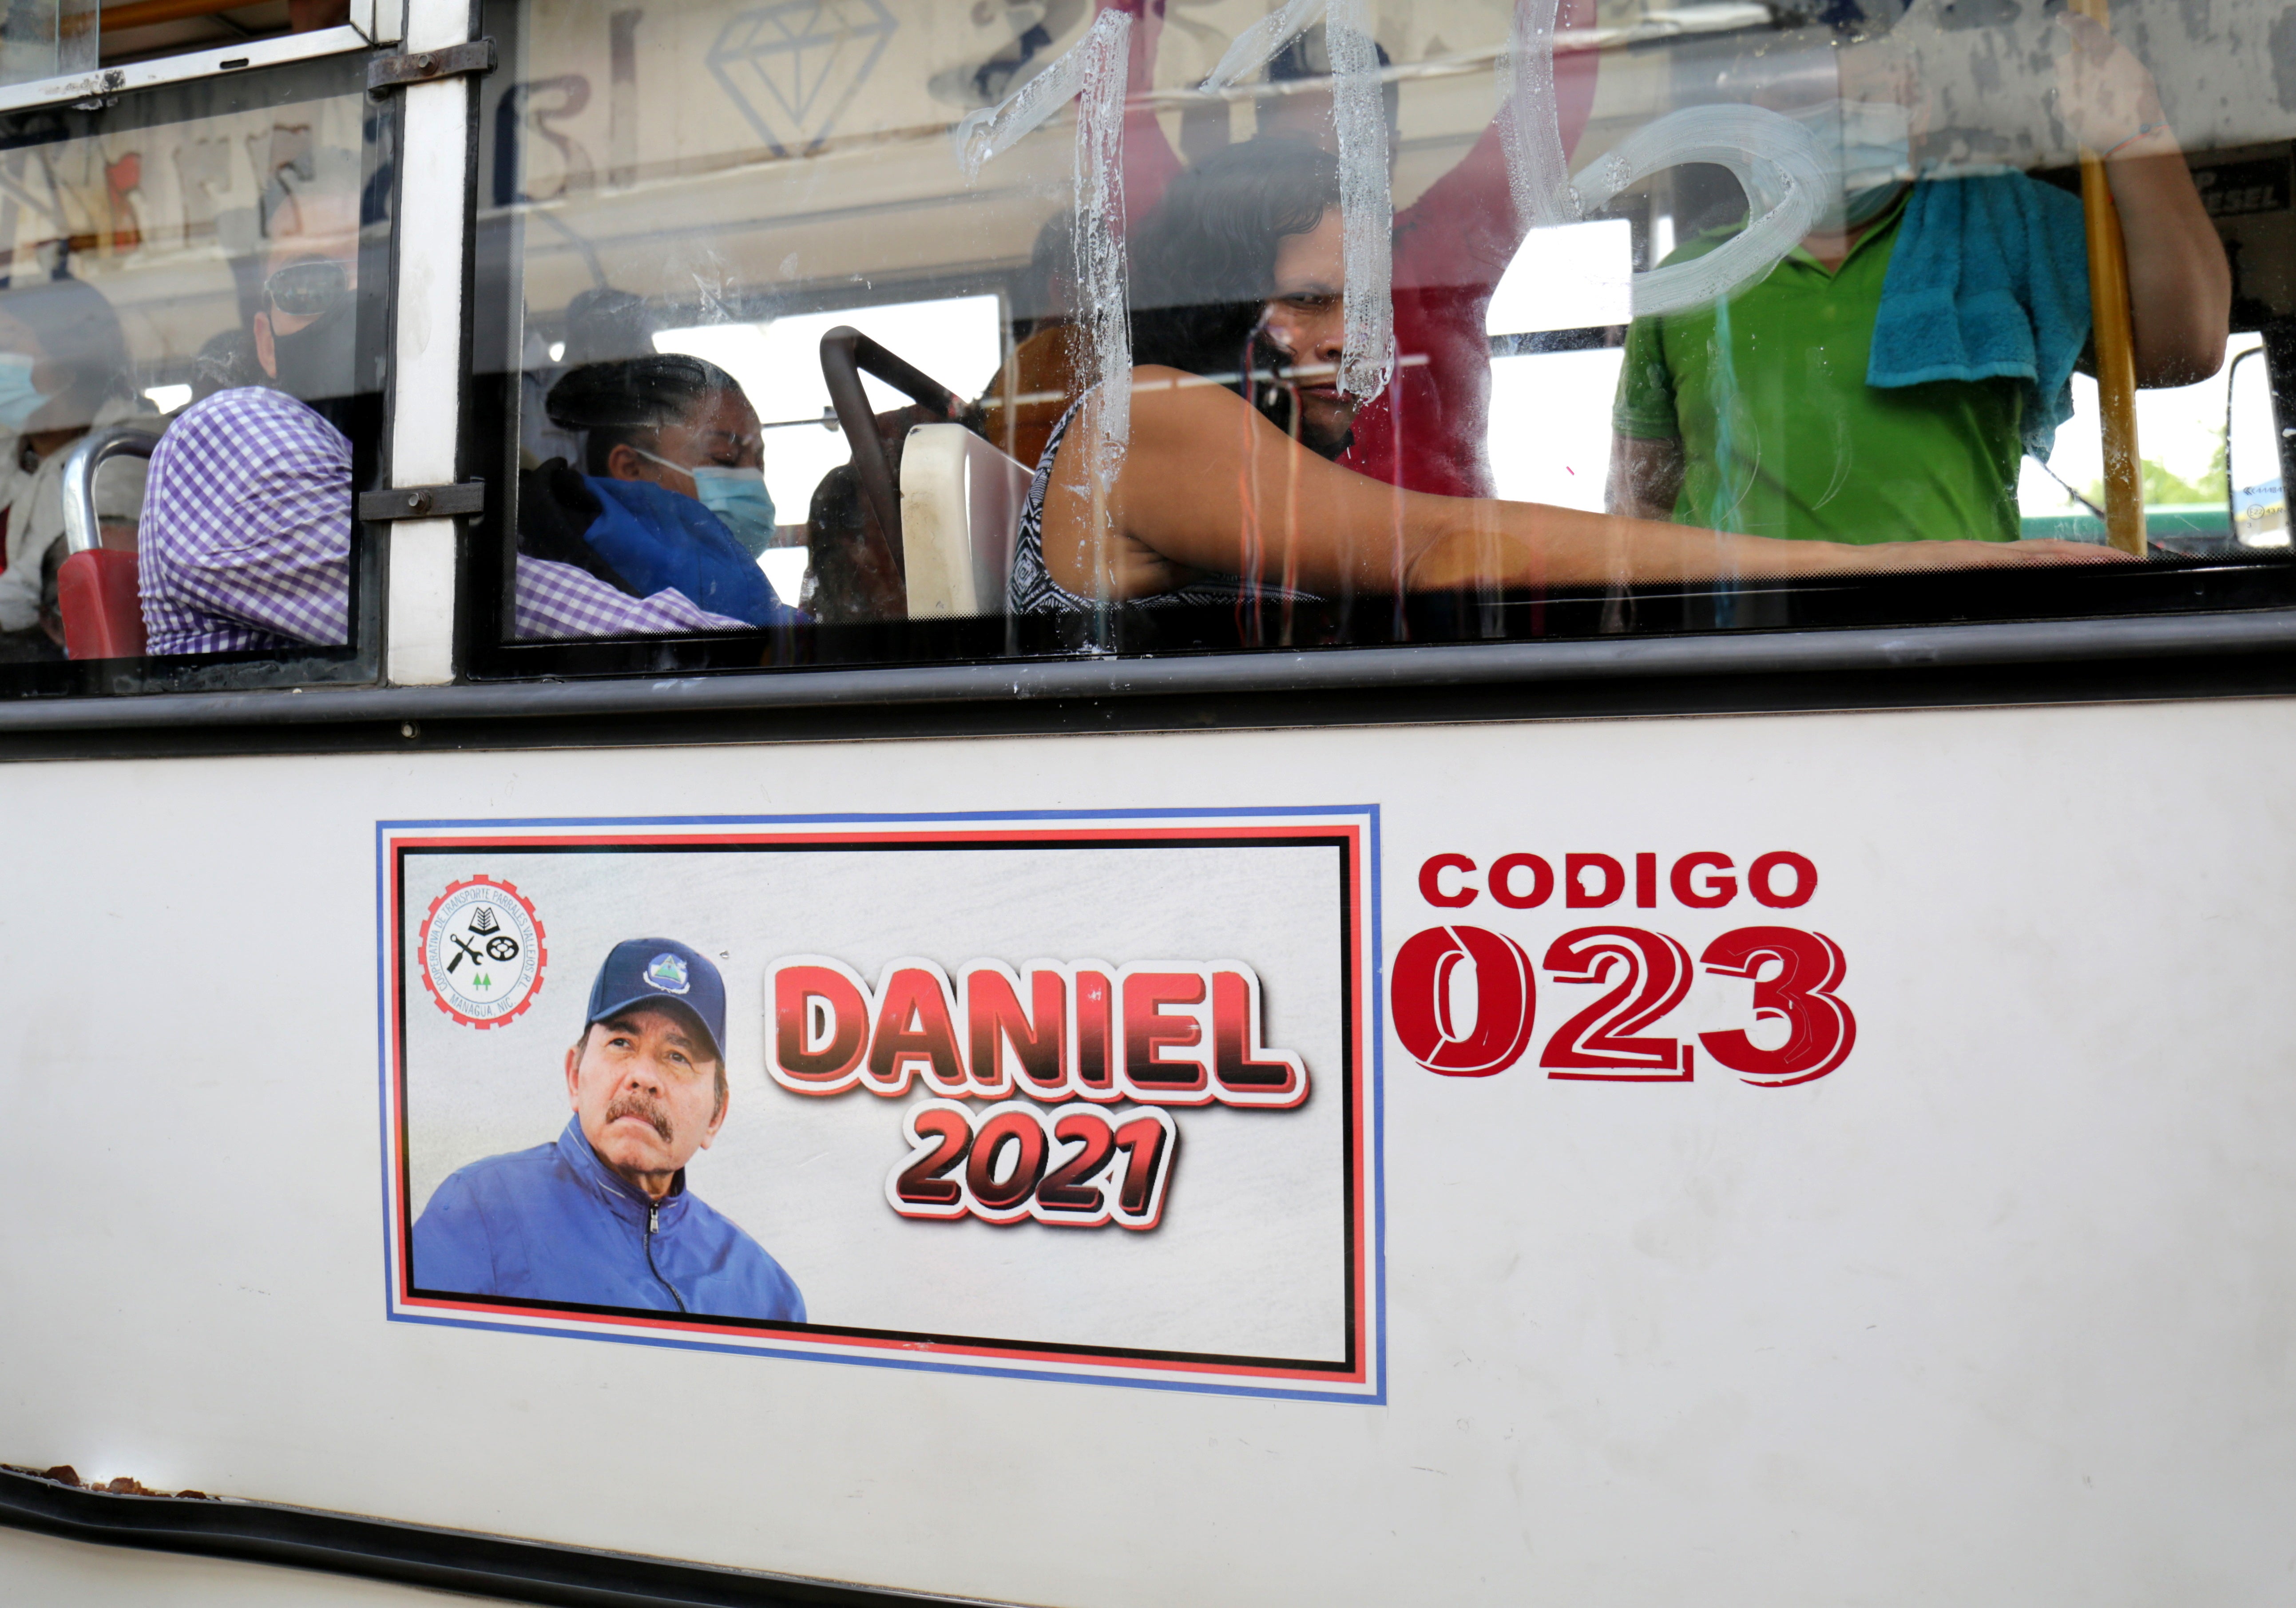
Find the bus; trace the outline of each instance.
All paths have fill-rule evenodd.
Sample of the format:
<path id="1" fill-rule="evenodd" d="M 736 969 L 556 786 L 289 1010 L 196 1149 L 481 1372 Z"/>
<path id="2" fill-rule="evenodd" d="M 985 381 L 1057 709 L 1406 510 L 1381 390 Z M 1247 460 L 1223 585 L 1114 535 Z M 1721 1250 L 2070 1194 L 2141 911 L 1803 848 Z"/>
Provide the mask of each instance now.
<path id="1" fill-rule="evenodd" d="M 1 1259 L 0 1582 L 22 1604 L 2284 1604 L 2296 1398 L 2296 1082 L 2280 1038 L 2296 928 L 2296 582 L 2281 494 L 2296 431 L 2296 39 L 2274 5 L 1927 0 L 53 0 L 0 26 L 0 1086 L 16 1114 Z"/>

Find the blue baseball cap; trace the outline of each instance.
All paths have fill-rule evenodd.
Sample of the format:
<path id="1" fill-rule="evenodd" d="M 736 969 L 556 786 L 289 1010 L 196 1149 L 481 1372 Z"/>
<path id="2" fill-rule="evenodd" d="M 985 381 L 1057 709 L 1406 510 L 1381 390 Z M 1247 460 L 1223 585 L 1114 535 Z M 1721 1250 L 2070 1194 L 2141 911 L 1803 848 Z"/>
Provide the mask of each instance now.
<path id="1" fill-rule="evenodd" d="M 664 938 L 639 938 L 621 941 L 610 951 L 601 967 L 590 996 L 585 1028 L 637 1007 L 678 1007 L 693 1017 L 702 1030 L 718 1061 L 724 1062 L 726 996 L 721 974 L 711 962 L 688 945 Z"/>

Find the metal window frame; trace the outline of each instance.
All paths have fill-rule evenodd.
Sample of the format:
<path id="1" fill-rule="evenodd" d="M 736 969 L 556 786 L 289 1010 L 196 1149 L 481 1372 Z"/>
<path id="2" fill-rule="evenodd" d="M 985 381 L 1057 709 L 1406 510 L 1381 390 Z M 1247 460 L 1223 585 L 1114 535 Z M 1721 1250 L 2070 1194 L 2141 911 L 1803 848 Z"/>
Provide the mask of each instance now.
<path id="1" fill-rule="evenodd" d="M 422 195 L 432 204 L 400 209 L 395 225 L 393 350 L 388 390 L 389 488 L 410 489 L 459 482 L 472 336 L 473 214 L 478 159 L 478 100 L 472 77 L 456 76 L 409 85 L 393 94 L 401 103 L 398 182 L 400 197 Z M 385 681 L 401 686 L 442 686 L 454 682 L 460 521 L 440 517 L 393 521 L 384 529 L 385 601 L 381 627 Z M 477 0 L 406 0 L 404 52 L 445 50 L 477 38 Z M 457 205 L 436 204 L 444 196 L 458 197 Z"/>
<path id="2" fill-rule="evenodd" d="M 0 88 L 0 114 L 102 99 L 163 85 L 214 77 L 370 48 L 370 40 L 356 28 L 348 25 L 232 44 L 94 71 L 32 81 Z"/>

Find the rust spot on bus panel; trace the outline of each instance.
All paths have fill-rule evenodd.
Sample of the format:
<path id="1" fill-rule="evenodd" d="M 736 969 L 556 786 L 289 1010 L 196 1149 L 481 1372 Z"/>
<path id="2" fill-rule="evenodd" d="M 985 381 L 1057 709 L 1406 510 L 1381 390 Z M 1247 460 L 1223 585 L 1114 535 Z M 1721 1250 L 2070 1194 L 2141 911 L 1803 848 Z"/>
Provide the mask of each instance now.
<path id="1" fill-rule="evenodd" d="M 120 1476 L 101 1484 L 86 1487 L 72 1465 L 62 1464 L 38 1469 L 20 1465 L 0 1464 L 0 1468 L 70 1487 L 108 1494 L 121 1494 L 167 1497 L 170 1493 L 152 1489 L 131 1476 Z M 216 1501 L 222 1499 L 195 1489 L 184 1489 L 171 1494 L 177 1499 Z"/>

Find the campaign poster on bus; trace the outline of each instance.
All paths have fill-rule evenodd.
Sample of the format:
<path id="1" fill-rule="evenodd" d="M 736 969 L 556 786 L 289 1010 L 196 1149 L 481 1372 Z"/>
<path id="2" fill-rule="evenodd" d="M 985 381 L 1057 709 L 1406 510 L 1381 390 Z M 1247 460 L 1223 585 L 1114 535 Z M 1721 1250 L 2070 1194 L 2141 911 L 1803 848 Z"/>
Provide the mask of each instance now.
<path id="1" fill-rule="evenodd" d="M 1381 1400 L 1376 812 L 1364 808 L 818 820 L 381 823 L 378 828 L 381 1077 L 392 1317 L 853 1361 L 1351 1400 Z"/>

